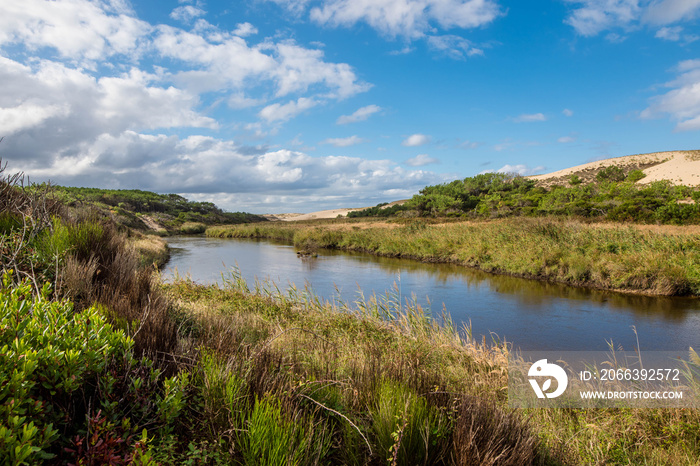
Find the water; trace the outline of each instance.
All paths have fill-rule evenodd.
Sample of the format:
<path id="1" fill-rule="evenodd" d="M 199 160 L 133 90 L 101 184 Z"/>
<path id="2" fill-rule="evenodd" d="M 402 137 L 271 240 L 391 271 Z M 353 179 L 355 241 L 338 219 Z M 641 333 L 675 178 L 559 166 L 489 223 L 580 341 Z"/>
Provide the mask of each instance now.
<path id="1" fill-rule="evenodd" d="M 439 316 L 444 308 L 458 325 L 471 322 L 474 337 L 504 340 L 523 350 L 593 351 L 607 350 L 609 342 L 629 350 L 637 347 L 636 329 L 642 351 L 677 351 L 700 347 L 700 300 L 687 298 L 657 298 L 591 290 L 503 276 L 493 275 L 450 264 L 432 264 L 404 259 L 381 258 L 366 254 L 321 250 L 317 258 L 299 258 L 293 246 L 267 241 L 208 238 L 202 237 L 176 237 L 168 240 L 173 254 L 164 272 L 164 279 L 171 279 L 174 272 L 202 283 L 221 282 L 221 276 L 237 266 L 251 287 L 256 279 L 274 281 L 283 291 L 293 282 L 299 289 L 308 284 L 316 294 L 326 299 L 340 298 L 347 302 L 353 302 L 359 298 L 359 288 L 367 298 L 373 293 L 383 295 L 397 286 L 403 302 L 414 294 L 420 304 L 431 309 L 433 315 Z"/>

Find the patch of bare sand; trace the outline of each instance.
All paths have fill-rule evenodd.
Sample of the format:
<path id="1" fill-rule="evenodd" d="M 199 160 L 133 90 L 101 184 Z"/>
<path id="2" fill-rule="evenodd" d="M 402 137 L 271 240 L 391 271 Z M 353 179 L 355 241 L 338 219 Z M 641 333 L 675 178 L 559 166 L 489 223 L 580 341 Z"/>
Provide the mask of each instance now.
<path id="1" fill-rule="evenodd" d="M 328 210 L 324 210 L 305 214 L 297 213 L 270 214 L 268 215 L 263 215 L 270 220 L 277 221 L 295 221 L 306 220 L 329 219 L 333 219 L 339 217 L 346 217 L 349 212 L 367 209 L 369 207 L 358 207 L 356 208 L 340 208 Z M 399 200 L 387 204 L 382 208 L 387 208 L 399 204 L 404 204 L 407 200 Z"/>
<path id="2" fill-rule="evenodd" d="M 530 178 L 547 186 L 555 184 L 563 184 L 568 183 L 569 177 L 575 174 L 582 178 L 584 182 L 592 181 L 596 174 L 604 168 L 611 166 L 618 166 L 626 170 L 640 169 L 645 173 L 646 177 L 639 181 L 640 184 L 646 184 L 656 181 L 667 180 L 674 184 L 692 186 L 700 186 L 700 151 L 669 151 L 620 157 L 601 160 L 542 175 L 531 176 Z"/>
<path id="3" fill-rule="evenodd" d="M 289 221 L 309 220 L 322 219 L 331 219 L 339 217 L 337 216 L 345 217 L 350 211 L 361 210 L 364 208 L 339 208 L 337 209 L 326 210 L 303 214 L 299 213 L 293 213 L 275 214 L 269 217 L 275 217 L 274 220 Z"/>

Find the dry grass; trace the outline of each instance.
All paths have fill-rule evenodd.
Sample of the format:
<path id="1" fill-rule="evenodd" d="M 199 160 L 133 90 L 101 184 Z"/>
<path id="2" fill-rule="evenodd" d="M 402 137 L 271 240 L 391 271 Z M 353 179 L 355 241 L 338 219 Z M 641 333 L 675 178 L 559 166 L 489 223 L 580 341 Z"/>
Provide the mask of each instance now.
<path id="1" fill-rule="evenodd" d="M 140 256 L 142 265 L 150 266 L 151 265 L 157 268 L 160 268 L 166 264 L 169 258 L 169 252 L 167 242 L 159 236 L 139 234 L 131 238 L 131 243 L 139 256 Z"/>
<path id="2" fill-rule="evenodd" d="M 333 463 L 347 464 L 351 450 L 359 454 L 358 464 L 374 463 L 393 454 L 397 464 L 476 464 L 474 457 L 495 464 L 543 464 L 545 456 L 537 436 L 525 420 L 504 408 L 507 380 L 506 364 L 508 353 L 504 346 L 490 346 L 472 340 L 468 331 L 458 332 L 449 324 L 441 326 L 427 317 L 415 303 L 399 304 L 394 294 L 349 304 L 325 303 L 304 291 L 292 289 L 282 294 L 273 285 L 259 284 L 253 293 L 235 274 L 227 285 L 206 287 L 183 280 L 164 286 L 184 317 L 181 327 L 186 330 L 190 342 L 195 340 L 224 360 L 231 371 L 246 381 L 248 400 L 275 397 L 281 401 L 287 412 L 331 416 L 325 423 L 334 429 L 335 442 L 340 446 L 333 455 Z M 393 408 L 382 408 L 381 393 L 387 383 L 396 383 L 396 389 L 408 396 Z M 396 433 L 395 444 L 373 440 L 373 435 L 360 436 L 370 424 Z M 404 458 L 404 448 L 414 451 L 423 459 Z M 415 446 L 429 441 L 430 448 Z M 386 409 L 398 409 L 394 414 L 387 414 Z M 400 408 L 411 399 L 411 407 Z M 402 422 L 415 426 L 401 428 Z"/>

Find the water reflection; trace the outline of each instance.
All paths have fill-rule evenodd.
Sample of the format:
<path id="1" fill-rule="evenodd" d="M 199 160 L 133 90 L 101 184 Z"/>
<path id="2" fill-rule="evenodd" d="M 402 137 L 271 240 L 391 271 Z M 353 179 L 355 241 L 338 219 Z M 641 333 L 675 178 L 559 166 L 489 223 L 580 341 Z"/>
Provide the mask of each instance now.
<path id="1" fill-rule="evenodd" d="M 382 258 L 364 254 L 333 251 L 322 251 L 317 258 L 299 258 L 292 246 L 282 243 L 251 240 L 227 240 L 197 237 L 187 238 L 180 237 L 169 239 L 174 254 L 163 276 L 171 276 L 174 269 L 201 282 L 221 282 L 221 274 L 237 264 L 244 278 L 251 284 L 256 278 L 274 280 L 282 289 L 290 282 L 302 287 L 308 281 L 316 294 L 327 299 L 334 299 L 339 289 L 341 299 L 349 303 L 358 298 L 358 286 L 367 297 L 373 293 L 383 295 L 395 282 L 403 299 L 415 295 L 420 303 L 439 315 L 444 307 L 457 323 L 471 323 L 475 335 L 497 335 L 523 349 L 606 350 L 609 341 L 629 349 L 637 345 L 632 326 L 636 327 L 643 350 L 680 350 L 700 343 L 700 299 L 658 298 L 591 290 L 505 276 L 493 275 L 449 264 L 435 264 L 403 259 Z"/>

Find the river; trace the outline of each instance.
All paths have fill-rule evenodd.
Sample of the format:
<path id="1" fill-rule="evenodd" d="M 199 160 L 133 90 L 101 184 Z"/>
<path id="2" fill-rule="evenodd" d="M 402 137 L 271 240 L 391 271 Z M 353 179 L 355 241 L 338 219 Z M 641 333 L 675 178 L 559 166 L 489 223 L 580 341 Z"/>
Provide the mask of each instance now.
<path id="1" fill-rule="evenodd" d="M 171 280 L 176 273 L 202 283 L 222 283 L 222 274 L 228 274 L 236 266 L 251 287 L 256 279 L 274 281 L 283 291 L 293 282 L 299 289 L 308 284 L 316 295 L 328 300 L 341 299 L 346 302 L 357 301 L 360 289 L 366 298 L 373 294 L 382 295 L 397 288 L 403 302 L 414 295 L 419 303 L 438 317 L 445 308 L 458 326 L 471 323 L 473 337 L 504 340 L 523 350 L 597 351 L 609 349 L 609 342 L 628 351 L 637 347 L 637 337 L 642 351 L 677 351 L 700 347 L 700 300 L 691 298 L 648 297 L 572 287 L 505 276 L 494 275 L 450 264 L 434 264 L 405 259 L 382 258 L 366 254 L 323 250 L 314 258 L 299 258 L 293 246 L 270 241 L 192 237 L 175 237 L 167 239 L 173 254 L 162 275 L 165 280 Z"/>

